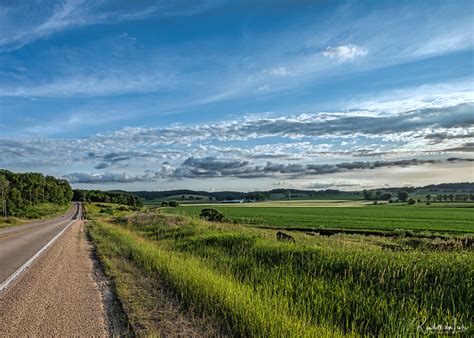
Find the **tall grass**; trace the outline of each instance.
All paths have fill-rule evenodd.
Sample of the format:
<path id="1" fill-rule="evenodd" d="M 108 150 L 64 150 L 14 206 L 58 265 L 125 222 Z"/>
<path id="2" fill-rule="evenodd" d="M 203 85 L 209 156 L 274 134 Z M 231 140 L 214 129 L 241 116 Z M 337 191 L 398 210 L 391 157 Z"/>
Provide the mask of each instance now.
<path id="1" fill-rule="evenodd" d="M 149 273 L 155 273 L 166 280 L 183 301 L 192 302 L 200 310 L 222 318 L 232 332 L 239 335 L 268 336 L 290 336 L 340 334 L 369 335 L 417 335 L 417 326 L 423 322 L 433 324 L 471 323 L 473 312 L 474 255 L 472 251 L 442 252 L 427 252 L 419 250 L 408 252 L 390 252 L 371 247 L 340 247 L 332 245 L 308 245 L 279 243 L 242 228 L 236 230 L 231 227 L 216 226 L 185 218 L 170 223 L 161 216 L 150 221 L 129 219 L 122 226 L 106 225 L 95 225 L 91 232 L 99 246 L 133 260 Z"/>
<path id="2" fill-rule="evenodd" d="M 267 298 L 257 292 L 250 286 L 241 283 L 228 275 L 223 275 L 210 268 L 199 259 L 185 254 L 170 251 L 144 239 L 128 230 L 105 224 L 96 224 L 89 229 L 101 255 L 120 255 L 133 261 L 141 267 L 147 273 L 156 274 L 172 288 L 183 302 L 192 304 L 196 309 L 216 318 L 226 326 L 226 330 L 235 335 L 248 336 L 273 337 L 290 336 L 294 337 L 335 336 L 342 336 L 336 328 L 312 325 L 307 318 L 292 316 L 287 299 Z"/>

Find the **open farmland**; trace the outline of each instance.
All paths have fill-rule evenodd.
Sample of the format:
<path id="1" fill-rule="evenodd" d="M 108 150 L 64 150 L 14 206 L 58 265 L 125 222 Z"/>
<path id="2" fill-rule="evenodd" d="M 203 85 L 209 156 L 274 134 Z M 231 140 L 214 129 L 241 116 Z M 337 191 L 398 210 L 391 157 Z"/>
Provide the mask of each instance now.
<path id="1" fill-rule="evenodd" d="M 338 203 L 344 207 L 339 208 L 329 207 L 325 205 L 321 207 L 309 207 L 298 205 L 292 206 L 279 204 L 277 202 L 229 205 L 213 205 L 212 207 L 222 212 L 231 220 L 237 222 L 279 228 L 334 228 L 380 230 L 394 230 L 398 229 L 414 231 L 457 232 L 474 232 L 474 209 L 468 204 L 461 204 L 450 206 L 445 204 L 421 205 L 410 206 L 404 205 L 369 205 L 357 204 L 360 206 L 355 208 L 353 203 L 360 203 L 352 201 L 348 204 Z M 204 206 L 183 206 L 178 208 L 167 208 L 166 212 L 197 216 Z M 269 206 L 276 203 L 276 206 Z"/>
<path id="2" fill-rule="evenodd" d="M 454 323 L 470 328 L 473 312 L 474 296 L 472 292 L 474 255 L 471 247 L 466 247 L 455 237 L 444 239 L 385 238 L 373 236 L 339 234 L 331 237 L 317 236 L 297 231 L 287 231 L 294 239 L 294 243 L 277 241 L 277 229 L 267 229 L 235 223 L 219 223 L 203 221 L 193 217 L 163 213 L 163 208 L 117 218 L 100 217 L 89 227 L 89 232 L 106 267 L 108 274 L 114 278 L 118 286 L 118 295 L 124 304 L 132 326 L 141 335 L 158 334 L 149 323 L 161 320 L 162 313 L 156 313 L 152 291 L 144 291 L 139 299 L 152 299 L 151 304 L 139 303 L 129 296 L 137 288 L 136 277 L 123 278 L 127 271 L 135 271 L 149 279 L 149 286 L 164 284 L 185 309 L 193 309 L 196 318 L 209 318 L 218 325 L 221 334 L 232 336 L 305 337 L 324 336 L 410 336 L 423 335 L 425 326 Z M 282 208 L 261 208 L 228 207 L 219 209 L 227 211 L 253 211 L 254 216 L 263 212 L 289 211 Z M 381 208 L 352 208 L 345 214 L 354 218 L 353 210 L 365 210 L 366 214 L 357 214 L 361 218 Z M 414 209 L 400 208 L 414 217 L 422 215 Z M 197 212 L 195 207 L 184 207 L 172 211 Z M 333 215 L 348 210 L 331 208 Z M 294 215 L 299 215 L 304 208 L 295 208 Z M 379 211 L 378 220 L 382 219 L 383 212 Z M 456 214 L 456 210 L 446 210 Z"/>

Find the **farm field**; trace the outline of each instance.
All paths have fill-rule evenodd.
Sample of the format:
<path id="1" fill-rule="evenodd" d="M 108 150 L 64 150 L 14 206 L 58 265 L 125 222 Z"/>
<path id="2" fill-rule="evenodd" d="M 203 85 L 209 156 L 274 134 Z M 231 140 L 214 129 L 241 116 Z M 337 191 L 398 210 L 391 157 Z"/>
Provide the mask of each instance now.
<path id="1" fill-rule="evenodd" d="M 214 206 L 237 207 L 257 208 L 266 207 L 359 207 L 371 204 L 373 203 L 368 201 L 344 200 L 334 200 L 322 199 L 314 200 L 281 200 L 267 201 L 251 203 L 211 203 L 213 202 L 190 204 L 185 204 L 188 206 L 194 206 L 192 205 L 200 206 L 205 205 L 214 207 Z"/>
<path id="2" fill-rule="evenodd" d="M 334 228 L 380 230 L 398 230 L 396 229 L 419 231 L 450 232 L 474 232 L 474 209 L 468 204 L 459 204 L 450 206 L 446 204 L 434 205 L 417 205 L 413 206 L 401 205 L 368 205 L 364 202 L 356 202 L 352 201 L 346 202 L 335 201 L 320 203 L 314 203 L 310 208 L 306 202 L 269 202 L 249 204 L 223 205 L 213 205 L 212 207 L 224 213 L 230 220 L 241 223 L 279 228 Z M 194 216 L 198 216 L 203 206 L 181 206 L 177 208 L 166 208 L 165 212 Z M 327 204 L 341 205 L 338 209 Z"/>
<path id="3" fill-rule="evenodd" d="M 152 291 L 143 291 L 140 297 L 149 301 L 138 302 L 129 295 L 135 292 L 140 281 L 136 275 L 147 276 L 150 290 L 155 285 L 166 285 L 171 295 L 186 309 L 191 309 L 199 322 L 203 318 L 218 324 L 211 335 L 287 337 L 342 336 L 421 336 L 420 326 L 455 323 L 470 327 L 473 311 L 474 252 L 455 236 L 446 239 L 390 238 L 371 236 L 339 234 L 334 236 L 316 236 L 300 231 L 285 231 L 294 238 L 294 243 L 277 241 L 277 229 L 267 229 L 235 223 L 218 223 L 203 221 L 195 217 L 164 213 L 162 208 L 139 213 L 124 212 L 113 206 L 113 217 L 109 217 L 93 206 L 91 214 L 94 219 L 89 227 L 89 232 L 96 245 L 99 256 L 105 263 L 107 274 L 112 277 L 118 286 L 118 295 L 123 302 L 132 326 L 139 335 L 159 334 L 150 322 L 162 320 L 162 312 L 156 313 L 155 297 Z M 237 210 L 267 211 L 267 208 L 235 208 Z M 172 211 L 192 211 L 195 207 L 182 207 Z M 374 209 L 363 207 L 355 210 L 366 210 L 370 214 Z M 296 214 L 305 208 L 295 208 Z M 334 213 L 343 210 L 331 208 Z M 412 217 L 421 216 L 415 212 Z"/>

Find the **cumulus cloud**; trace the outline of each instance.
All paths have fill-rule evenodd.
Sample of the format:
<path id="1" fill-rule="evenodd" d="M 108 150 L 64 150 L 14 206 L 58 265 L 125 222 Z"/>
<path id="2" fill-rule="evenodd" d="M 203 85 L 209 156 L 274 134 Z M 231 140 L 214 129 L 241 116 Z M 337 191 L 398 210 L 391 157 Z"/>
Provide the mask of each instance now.
<path id="1" fill-rule="evenodd" d="M 84 183 L 88 184 L 99 183 L 128 183 L 145 181 L 149 180 L 149 176 L 139 176 L 129 175 L 125 173 L 102 173 L 100 174 L 96 173 L 70 173 L 72 174 L 65 175 L 64 178 L 73 184 L 78 183 Z"/>
<path id="2" fill-rule="evenodd" d="M 295 114 L 286 116 L 258 115 L 244 117 L 236 120 L 225 120 L 211 124 L 201 124 L 192 126 L 174 125 L 158 128 L 132 127 L 76 139 L 0 139 L 0 165 L 7 168 L 32 167 L 45 161 L 52 166 L 71 167 L 73 171 L 79 165 L 83 168 L 99 170 L 137 172 L 145 170 L 158 170 L 163 177 L 263 177 L 296 173 L 320 174 L 324 171 L 333 172 L 349 168 L 311 167 L 303 163 L 340 162 L 349 162 L 356 159 L 418 158 L 423 157 L 444 158 L 473 153 L 474 133 L 474 104 L 468 101 L 454 106 L 440 106 L 406 111 L 389 114 L 365 110 Z"/>
<path id="3" fill-rule="evenodd" d="M 324 50 L 322 54 L 327 58 L 336 59 L 341 62 L 345 62 L 358 57 L 364 56 L 368 53 L 367 49 L 360 46 L 355 45 L 351 44 L 346 44 L 348 45 L 344 45 L 336 47 L 328 47 Z"/>
<path id="4" fill-rule="evenodd" d="M 468 103 L 450 107 L 421 109 L 393 115 L 381 115 L 373 112 L 355 111 L 335 113 L 327 113 L 301 114 L 282 117 L 248 117 L 232 121 L 226 121 L 208 125 L 206 124 L 191 127 L 177 126 L 166 128 L 129 128 L 110 134 L 116 138 L 127 137 L 138 138 L 146 142 L 159 142 L 164 144 L 185 143 L 215 139 L 225 141 L 245 140 L 277 136 L 293 138 L 299 138 L 311 136 L 329 136 L 336 137 L 352 135 L 384 136 L 388 133 L 393 134 L 419 130 L 425 128 L 431 128 L 427 133 L 436 128 L 465 128 L 474 125 L 474 104 Z"/>
<path id="5" fill-rule="evenodd" d="M 440 160 L 424 159 L 407 159 L 391 161 L 375 161 L 371 162 L 365 161 L 346 162 L 334 164 L 322 164 L 278 163 L 268 162 L 264 165 L 255 165 L 245 161 L 224 161 L 209 157 L 200 159 L 191 157 L 184 161 L 181 165 L 170 172 L 166 173 L 173 178 L 202 178 L 225 177 L 251 178 L 266 177 L 279 177 L 283 176 L 290 179 L 319 175 L 347 172 L 359 170 L 366 170 L 382 168 L 415 166 L 440 163 L 446 161 Z M 447 162 L 456 162 L 471 161 L 470 159 L 450 158 Z"/>
<path id="6" fill-rule="evenodd" d="M 199 158 L 189 157 L 178 167 L 171 171 L 171 177 L 176 178 L 196 178 L 225 177 L 236 176 L 241 177 L 246 176 L 246 172 L 249 170 L 248 166 L 250 162 L 237 160 L 220 160 L 213 157 Z"/>
<path id="7" fill-rule="evenodd" d="M 224 160 L 211 157 L 198 158 L 190 157 L 175 167 L 165 162 L 159 171 L 146 170 L 142 175 L 130 175 L 123 173 L 108 172 L 104 173 L 87 173 L 75 172 L 64 176 L 71 184 L 131 183 L 138 182 L 153 182 L 159 179 L 170 179 L 174 180 L 189 179 L 236 178 L 244 179 L 259 178 L 280 178 L 286 180 L 291 180 L 337 173 L 343 173 L 383 168 L 416 166 L 460 162 L 470 162 L 474 160 L 467 158 L 450 158 L 446 160 L 416 159 L 409 159 L 389 161 L 363 161 L 345 162 L 333 164 L 312 164 L 288 163 L 284 164 L 269 162 L 263 165 L 258 165 L 247 161 L 233 160 Z M 356 187 L 357 183 L 337 182 L 327 181 L 312 184 L 311 188 L 341 187 L 345 188 Z"/>

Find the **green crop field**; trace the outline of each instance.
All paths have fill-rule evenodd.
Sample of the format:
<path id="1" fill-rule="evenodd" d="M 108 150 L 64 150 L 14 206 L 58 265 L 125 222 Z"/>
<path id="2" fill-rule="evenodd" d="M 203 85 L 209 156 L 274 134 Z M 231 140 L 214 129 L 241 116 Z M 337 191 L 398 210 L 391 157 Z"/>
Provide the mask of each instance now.
<path id="1" fill-rule="evenodd" d="M 473 309 L 474 253 L 468 243 L 454 237 L 445 239 L 388 238 L 358 235 L 317 236 L 297 231 L 286 231 L 294 237 L 295 243 L 277 241 L 275 229 L 265 229 L 233 223 L 204 222 L 194 217 L 164 214 L 162 208 L 120 218 L 98 219 L 89 225 L 89 232 L 103 261 L 108 275 L 114 277 L 118 292 L 137 335 L 158 335 L 148 323 L 163 316 L 158 311 L 153 318 L 155 297 L 152 291 L 143 291 L 140 299 L 152 301 L 137 302 L 130 294 L 136 294 L 137 286 L 145 275 L 152 290 L 154 285 L 166 285 L 183 308 L 192 309 L 197 317 L 211 318 L 227 336 L 277 337 L 354 336 L 421 336 L 420 327 L 454 324 L 472 328 Z M 220 207 L 234 217 L 261 217 L 285 225 L 292 220 L 297 224 L 306 217 L 313 219 L 339 217 L 347 222 L 359 219 L 361 223 L 380 224 L 385 220 L 395 221 L 407 216 L 414 225 L 417 216 L 420 222 L 434 222 L 439 217 L 446 221 L 466 222 L 465 230 L 472 230 L 469 210 L 433 208 L 435 214 L 428 217 L 425 209 L 401 207 L 329 209 Z M 184 207 L 172 211 L 196 214 L 200 208 Z"/>
<path id="2" fill-rule="evenodd" d="M 214 205 L 212 207 L 224 213 L 230 220 L 243 223 L 285 228 L 298 228 L 302 227 L 313 228 L 337 228 L 356 229 L 389 230 L 399 229 L 421 231 L 452 232 L 474 232 L 474 208 L 470 208 L 468 204 L 451 207 L 447 205 L 432 205 L 428 206 L 422 205 L 409 206 L 403 205 L 360 205 L 360 207 L 343 207 L 339 208 L 327 207 L 298 207 L 280 206 L 270 207 L 271 203 L 279 202 L 270 202 L 259 208 L 259 203 L 234 205 L 230 206 Z M 204 206 L 183 206 L 178 208 L 167 208 L 166 212 L 197 216 Z"/>

